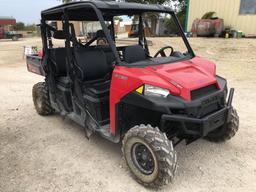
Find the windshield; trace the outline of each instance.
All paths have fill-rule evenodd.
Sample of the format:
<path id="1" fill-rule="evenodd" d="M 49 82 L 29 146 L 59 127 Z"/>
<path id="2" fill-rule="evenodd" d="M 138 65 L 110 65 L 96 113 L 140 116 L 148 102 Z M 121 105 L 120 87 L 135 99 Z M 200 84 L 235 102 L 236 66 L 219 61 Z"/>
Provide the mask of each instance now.
<path id="1" fill-rule="evenodd" d="M 114 17 L 115 19 L 115 40 L 116 46 L 122 61 L 124 65 L 134 66 L 135 65 L 152 65 L 170 63 L 185 59 L 189 59 L 194 55 L 189 51 L 189 47 L 186 44 L 182 35 L 184 35 L 180 30 L 178 25 L 175 21 L 175 15 L 169 13 L 147 12 L 140 15 L 122 15 Z M 142 59 L 143 57 L 136 59 L 132 59 L 132 62 L 127 61 L 124 55 L 127 47 L 136 45 L 140 45 L 144 50 L 146 54 L 146 58 Z M 137 55 L 133 49 L 134 53 L 129 53 L 132 55 Z"/>

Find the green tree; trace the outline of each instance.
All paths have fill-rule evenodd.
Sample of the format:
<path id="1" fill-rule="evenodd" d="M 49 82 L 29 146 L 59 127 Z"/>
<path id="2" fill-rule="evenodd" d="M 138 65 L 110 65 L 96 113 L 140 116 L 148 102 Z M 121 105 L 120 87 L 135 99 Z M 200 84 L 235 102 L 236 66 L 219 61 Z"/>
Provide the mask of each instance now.
<path id="1" fill-rule="evenodd" d="M 71 0 L 59 0 L 57 1 L 62 1 L 62 3 L 68 3 L 73 1 Z"/>
<path id="2" fill-rule="evenodd" d="M 174 7 L 174 10 L 177 12 L 179 20 L 181 21 L 183 27 L 185 24 L 186 5 L 186 0 L 127 0 L 128 2 L 132 2 L 146 4 L 156 4 L 170 6 Z M 146 20 L 149 20 L 151 24 L 151 34 L 154 35 L 155 35 L 155 33 L 157 21 L 159 18 L 159 14 L 157 13 L 149 13 L 145 15 Z M 171 22 L 171 20 L 169 21 L 165 21 L 167 22 L 166 26 L 169 27 L 173 24 L 169 23 Z"/>
<path id="3" fill-rule="evenodd" d="M 27 31 L 36 31 L 37 30 L 37 26 L 34 24 L 27 24 L 24 29 Z"/>
<path id="4" fill-rule="evenodd" d="M 121 22 L 123 21 L 123 18 L 118 16 L 116 16 L 115 15 L 114 20 L 117 20 Z"/>
<path id="5" fill-rule="evenodd" d="M 17 22 L 14 26 L 13 24 L 13 29 L 19 31 L 20 30 L 24 30 L 25 28 L 25 24 L 22 22 Z"/>
<path id="6" fill-rule="evenodd" d="M 174 9 L 176 13 L 176 15 L 180 22 L 182 27 L 183 27 L 184 31 L 185 30 L 186 16 L 187 2 L 189 1 L 185 0 L 176 0 L 174 5 Z M 173 33 L 177 33 L 178 29 L 172 18 L 168 19 L 166 19 L 165 22 L 165 26 Z"/>
<path id="7" fill-rule="evenodd" d="M 127 2 L 132 2 L 146 4 L 158 4 L 162 5 L 163 4 L 168 3 L 171 1 L 169 0 L 127 0 Z"/>

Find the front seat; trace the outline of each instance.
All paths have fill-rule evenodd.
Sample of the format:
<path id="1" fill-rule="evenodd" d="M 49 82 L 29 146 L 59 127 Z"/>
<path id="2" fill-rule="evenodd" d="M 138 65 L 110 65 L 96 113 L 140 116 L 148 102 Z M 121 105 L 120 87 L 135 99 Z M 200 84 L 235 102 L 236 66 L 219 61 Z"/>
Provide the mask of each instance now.
<path id="1" fill-rule="evenodd" d="M 147 56 L 144 49 L 139 45 L 132 45 L 134 46 L 129 46 L 124 49 L 124 54 L 123 52 L 124 60 L 125 62 L 129 63 L 133 63 L 145 60 L 147 59 Z"/>
<path id="2" fill-rule="evenodd" d="M 66 59 L 66 49 L 64 48 L 52 48 L 54 49 L 50 49 L 50 57 L 54 63 L 55 69 L 55 75 L 59 77 L 60 76 L 67 76 Z"/>
<path id="3" fill-rule="evenodd" d="M 85 81 L 90 81 L 104 78 L 110 71 L 107 62 L 106 56 L 104 52 L 100 50 L 88 50 L 85 48 L 76 48 L 74 49 L 74 53 L 76 64 L 76 66 L 78 70 L 78 75 L 80 80 Z"/>
<path id="4" fill-rule="evenodd" d="M 93 97 L 94 98 L 102 97 L 107 96 L 109 95 L 110 83 L 109 75 L 111 71 L 107 63 L 107 61 L 105 53 L 101 50 L 89 50 L 85 48 L 74 48 L 74 50 L 76 74 L 81 83 L 82 89 L 84 93 Z"/>
<path id="5" fill-rule="evenodd" d="M 96 32 L 97 42 L 97 46 L 101 46 L 108 45 L 108 43 L 104 33 L 103 30 L 99 30 Z"/>

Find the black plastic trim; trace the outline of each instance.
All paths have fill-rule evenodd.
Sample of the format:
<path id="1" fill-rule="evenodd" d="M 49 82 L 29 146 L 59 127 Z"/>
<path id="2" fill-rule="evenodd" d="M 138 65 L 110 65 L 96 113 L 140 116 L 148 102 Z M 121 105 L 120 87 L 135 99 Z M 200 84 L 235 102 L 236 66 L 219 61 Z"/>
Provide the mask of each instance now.
<path id="1" fill-rule="evenodd" d="M 185 109 L 199 106 L 205 101 L 209 98 L 217 96 L 218 97 L 223 97 L 225 88 L 226 88 L 226 81 L 224 78 L 216 76 L 217 80 L 220 85 L 220 90 L 217 91 L 210 94 L 208 94 L 197 99 L 191 101 L 187 101 L 182 98 L 178 96 L 170 95 L 166 98 L 158 97 L 145 96 L 134 91 L 128 94 L 121 99 L 121 101 L 130 104 L 137 106 L 146 108 L 169 114 L 171 113 L 171 109 Z"/>
<path id="2" fill-rule="evenodd" d="M 233 95 L 233 89 L 230 90 L 229 102 L 224 101 L 223 106 L 216 111 L 214 111 L 202 117 L 191 117 L 186 114 L 177 114 L 173 113 L 174 110 L 179 109 L 187 110 L 193 108 L 196 110 L 199 110 L 199 108 L 203 103 L 207 101 L 207 105 L 211 104 L 211 102 L 216 102 L 216 100 L 220 100 L 224 97 L 227 85 L 226 86 L 226 81 L 223 77 L 215 76 L 220 86 L 220 90 L 215 92 L 191 101 L 186 101 L 180 97 L 176 96 L 170 95 L 166 98 L 145 96 L 145 95 L 137 93 L 136 91 L 130 93 L 121 99 L 120 103 L 123 103 L 143 108 L 162 113 L 162 116 L 160 126 L 161 130 L 165 124 L 165 122 L 169 121 L 176 122 L 180 123 L 182 128 L 181 133 L 185 135 L 189 135 L 199 137 L 205 136 L 206 134 L 215 129 L 223 124 L 228 121 L 228 117 L 232 106 L 231 106 Z M 185 123 L 193 123 L 197 125 L 197 128 L 191 130 Z M 212 101 L 211 98 L 217 99 Z M 117 121 L 119 116 L 116 116 Z M 117 129 L 121 128 L 118 125 Z"/>
<path id="3" fill-rule="evenodd" d="M 221 126 L 226 122 L 228 118 L 228 114 L 229 114 L 232 108 L 233 107 L 228 106 L 224 108 L 205 117 L 201 119 L 196 118 L 192 118 L 178 115 L 165 115 L 167 114 L 162 115 L 162 126 L 166 121 L 179 122 L 182 126 L 182 133 L 188 135 L 192 135 L 201 137 L 205 136 L 210 132 Z M 196 124 L 198 125 L 198 129 L 191 129 L 185 124 L 190 123 Z"/>

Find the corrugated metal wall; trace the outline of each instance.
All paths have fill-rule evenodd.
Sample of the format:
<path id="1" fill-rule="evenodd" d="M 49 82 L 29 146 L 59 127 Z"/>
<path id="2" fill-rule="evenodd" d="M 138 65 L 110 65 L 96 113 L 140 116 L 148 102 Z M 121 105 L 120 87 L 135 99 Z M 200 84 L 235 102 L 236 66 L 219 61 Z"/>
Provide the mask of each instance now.
<path id="1" fill-rule="evenodd" d="M 189 5 L 188 22 L 188 26 L 187 30 L 190 31 L 192 26 L 193 21 L 197 18 L 201 18 L 206 12 L 212 11 L 216 12 L 218 17 L 224 19 L 224 23 L 226 27 L 231 27 L 236 30 L 240 30 L 247 35 L 253 34 L 256 35 L 256 15 L 239 15 L 240 3 L 241 0 L 189 0 Z"/>

